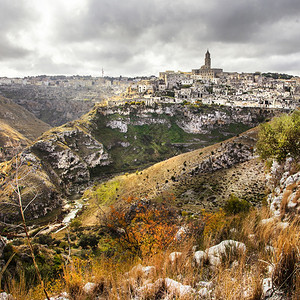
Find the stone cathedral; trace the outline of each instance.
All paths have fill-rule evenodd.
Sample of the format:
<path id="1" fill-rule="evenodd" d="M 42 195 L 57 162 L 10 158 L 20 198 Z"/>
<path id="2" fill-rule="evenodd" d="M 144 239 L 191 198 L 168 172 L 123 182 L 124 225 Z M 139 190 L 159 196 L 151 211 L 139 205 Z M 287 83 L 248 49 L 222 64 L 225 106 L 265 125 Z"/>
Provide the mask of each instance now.
<path id="1" fill-rule="evenodd" d="M 209 50 L 208 49 L 205 55 L 205 64 L 199 69 L 193 69 L 192 72 L 192 76 L 196 79 L 210 80 L 216 77 L 218 76 L 216 75 L 223 72 L 223 69 L 211 68 L 211 59 Z"/>

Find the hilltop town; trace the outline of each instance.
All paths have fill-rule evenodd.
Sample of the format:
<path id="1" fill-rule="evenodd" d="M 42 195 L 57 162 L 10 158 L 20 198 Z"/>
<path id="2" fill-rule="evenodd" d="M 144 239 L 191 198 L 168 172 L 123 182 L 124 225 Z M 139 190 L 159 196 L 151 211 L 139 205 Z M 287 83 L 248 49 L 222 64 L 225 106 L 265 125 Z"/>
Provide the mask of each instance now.
<path id="1" fill-rule="evenodd" d="M 168 71 L 160 72 L 158 77 L 154 76 L 146 77 L 117 77 L 66 76 L 40 76 L 20 78 L 0 78 L 0 92 L 4 94 L 21 92 L 24 99 L 24 89 L 30 97 L 37 94 L 39 98 L 49 98 L 49 94 L 54 100 L 62 99 L 98 102 L 111 106 L 137 103 L 144 103 L 149 106 L 158 103 L 180 103 L 213 104 L 230 106 L 276 108 L 292 109 L 298 106 L 300 101 L 300 78 L 278 73 L 248 73 L 226 72 L 219 68 L 211 68 L 211 55 L 207 49 L 204 61 L 204 65 L 197 69 L 193 69 L 189 72 L 177 71 Z"/>

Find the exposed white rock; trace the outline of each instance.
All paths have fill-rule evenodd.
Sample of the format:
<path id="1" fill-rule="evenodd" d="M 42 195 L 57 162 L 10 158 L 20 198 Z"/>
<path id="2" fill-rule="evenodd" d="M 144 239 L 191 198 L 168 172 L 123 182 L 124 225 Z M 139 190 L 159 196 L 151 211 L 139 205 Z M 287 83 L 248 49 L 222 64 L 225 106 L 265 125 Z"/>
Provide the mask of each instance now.
<path id="1" fill-rule="evenodd" d="M 200 287 L 204 287 L 210 290 L 213 288 L 213 283 L 212 281 L 206 282 L 208 281 L 199 281 L 196 285 Z"/>
<path id="2" fill-rule="evenodd" d="M 154 266 L 145 266 L 145 267 L 140 264 L 136 266 L 135 266 L 130 270 L 128 274 L 133 274 L 131 273 L 139 272 L 143 274 L 143 276 L 148 277 L 151 275 L 153 275 L 155 273 L 156 269 Z"/>
<path id="3" fill-rule="evenodd" d="M 239 242 L 232 240 L 225 240 L 220 243 L 220 244 L 213 246 L 209 248 L 204 251 L 196 251 L 193 258 L 197 265 L 201 265 L 202 264 L 206 261 L 212 266 L 216 266 L 220 264 L 222 256 L 227 254 L 228 251 L 238 250 L 239 251 L 245 252 L 246 251 L 246 247 L 244 243 Z"/>
<path id="4" fill-rule="evenodd" d="M 195 293 L 195 289 L 188 285 L 185 285 L 181 284 L 181 283 L 169 278 L 165 278 L 165 284 L 167 289 L 169 293 L 172 293 L 178 295 L 179 297 L 183 297 L 193 293 Z"/>
<path id="5" fill-rule="evenodd" d="M 152 275 L 155 271 L 157 269 L 153 266 L 147 266 L 142 268 L 142 272 L 147 276 L 149 276 L 152 272 Z"/>
<path id="6" fill-rule="evenodd" d="M 69 296 L 67 292 L 63 292 L 59 295 L 54 297 L 50 297 L 50 300 L 69 300 Z M 45 300 L 47 300 L 46 298 Z"/>
<path id="7" fill-rule="evenodd" d="M 270 206 L 270 210 L 275 217 L 284 217 L 283 213 L 291 213 L 298 214 L 300 211 L 300 201 L 297 197 L 300 185 L 300 172 L 294 173 L 296 174 L 291 174 L 291 167 L 294 162 L 293 158 L 287 158 L 285 162 L 280 164 L 274 160 L 273 162 L 270 173 L 268 177 L 268 185 L 272 192 L 268 197 L 267 200 Z M 284 206 L 281 205 L 284 198 Z M 282 207 L 287 209 L 282 210 Z"/>
<path id="8" fill-rule="evenodd" d="M 198 295 L 202 298 L 200 299 L 205 298 L 203 299 L 208 298 L 210 297 L 210 291 L 205 287 L 203 288 L 202 288 L 198 291 Z"/>
<path id="9" fill-rule="evenodd" d="M 169 254 L 169 259 L 172 263 L 176 261 L 176 260 L 182 256 L 182 252 L 173 252 Z"/>
<path id="10" fill-rule="evenodd" d="M 84 285 L 83 290 L 86 294 L 92 294 L 94 291 L 97 285 L 95 285 L 97 284 L 92 282 L 88 282 Z"/>
<path id="11" fill-rule="evenodd" d="M 58 156 L 57 154 L 57 168 L 61 169 L 65 169 L 70 167 L 72 165 L 78 164 L 80 160 L 78 156 L 75 156 L 73 152 L 72 152 L 68 149 L 65 150 L 60 152 Z"/>
<path id="12" fill-rule="evenodd" d="M 197 262 L 195 263 L 199 265 L 203 264 L 203 263 L 206 259 L 207 258 L 207 254 L 203 251 L 199 250 L 201 251 L 196 251 L 194 254 L 194 261 Z"/>
<path id="13" fill-rule="evenodd" d="M 262 225 L 265 225 L 270 224 L 276 222 L 276 219 L 273 217 L 266 219 L 262 219 L 261 222 Z"/>
<path id="14" fill-rule="evenodd" d="M 121 142 L 120 145 L 125 148 L 129 147 L 130 145 L 130 143 L 128 142 Z"/>
<path id="15" fill-rule="evenodd" d="M 137 293 L 142 297 L 143 300 L 143 296 L 152 291 L 157 290 L 161 287 L 164 281 L 162 278 L 158 278 L 154 283 L 149 283 L 145 284 L 141 287 L 137 289 Z M 136 298 L 139 299 L 141 298 Z"/>
<path id="16" fill-rule="evenodd" d="M 246 251 L 246 247 L 244 243 L 239 242 L 231 240 L 227 240 L 223 241 L 219 244 L 209 248 L 206 251 L 210 265 L 216 266 L 220 264 L 222 255 L 224 255 L 229 251 L 231 251 L 235 249 L 241 251 L 245 252 Z"/>
<path id="17" fill-rule="evenodd" d="M 119 129 L 122 133 L 126 133 L 128 131 L 128 127 L 127 124 L 130 123 L 130 120 L 127 120 L 126 124 L 124 121 L 125 120 L 111 120 L 113 121 L 109 121 L 106 126 L 111 128 L 114 129 Z"/>
<path id="18" fill-rule="evenodd" d="M 283 230 L 289 227 L 289 223 L 287 222 L 279 222 L 277 225 L 277 227 Z"/>
<path id="19" fill-rule="evenodd" d="M 209 255 L 208 258 L 209 264 L 214 267 L 220 265 L 221 263 L 221 257 L 212 255 Z"/>
<path id="20" fill-rule="evenodd" d="M 7 292 L 4 292 L 0 293 L 0 300 L 14 300 L 14 297 L 10 294 L 5 293 Z"/>
<path id="21" fill-rule="evenodd" d="M 169 127 L 172 125 L 165 119 L 153 118 L 147 118 L 133 122 L 130 123 L 135 126 L 139 126 L 155 124 L 167 124 L 169 129 Z"/>
<path id="22" fill-rule="evenodd" d="M 183 226 L 179 228 L 179 229 L 175 235 L 175 240 L 179 241 L 181 240 L 187 235 L 188 231 L 186 227 Z"/>
<path id="23" fill-rule="evenodd" d="M 93 168 L 97 166 L 102 166 L 107 165 L 111 163 L 108 153 L 105 153 L 102 146 L 102 149 L 97 152 L 92 153 L 88 156 L 84 158 L 88 166 Z"/>
<path id="24" fill-rule="evenodd" d="M 272 278 L 265 278 L 264 280 L 263 278 L 262 287 L 262 292 L 264 297 L 267 297 L 271 295 L 273 287 L 272 280 Z"/>
<path id="25" fill-rule="evenodd" d="M 34 163 L 38 163 L 39 159 L 32 153 L 28 153 L 25 151 L 23 152 L 22 152 L 21 156 L 23 160 L 29 162 Z"/>

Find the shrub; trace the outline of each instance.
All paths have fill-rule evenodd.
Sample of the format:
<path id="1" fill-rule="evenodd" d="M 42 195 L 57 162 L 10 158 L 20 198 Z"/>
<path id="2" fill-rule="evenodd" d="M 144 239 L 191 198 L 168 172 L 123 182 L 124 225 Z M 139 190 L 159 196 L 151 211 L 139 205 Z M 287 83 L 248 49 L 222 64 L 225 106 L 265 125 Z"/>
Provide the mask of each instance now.
<path id="1" fill-rule="evenodd" d="M 37 237 L 34 241 L 40 244 L 47 245 L 49 246 L 53 244 L 54 240 L 51 236 L 52 235 L 48 235 L 44 234 L 46 235 L 41 235 Z"/>
<path id="2" fill-rule="evenodd" d="M 204 224 L 204 228 L 203 235 L 206 239 L 208 237 L 212 237 L 214 238 L 221 233 L 226 224 L 225 212 L 221 209 L 219 211 L 215 212 L 208 212 L 204 210 L 202 212 L 202 219 Z"/>
<path id="3" fill-rule="evenodd" d="M 93 248 L 91 249 L 96 249 L 98 245 L 99 239 L 100 238 L 96 235 L 92 234 L 83 234 L 80 239 L 78 246 L 80 246 L 84 249 Z"/>
<path id="4" fill-rule="evenodd" d="M 77 219 L 73 219 L 70 224 L 70 228 L 75 231 L 78 231 L 82 225 L 82 222 L 81 221 Z"/>
<path id="5" fill-rule="evenodd" d="M 232 194 L 225 204 L 224 209 L 227 214 L 234 215 L 243 212 L 248 212 L 250 208 L 250 203 L 245 200 L 239 198 Z"/>
<path id="6" fill-rule="evenodd" d="M 174 238 L 177 228 L 173 221 L 172 214 L 169 209 L 162 205 L 153 206 L 149 202 L 139 201 L 130 205 L 130 208 L 116 208 L 111 205 L 110 212 L 106 215 L 104 226 L 114 240 L 115 247 L 122 251 L 141 257 L 154 254 L 166 249 L 174 240 Z"/>
<path id="7" fill-rule="evenodd" d="M 271 122 L 264 124 L 260 125 L 259 138 L 257 144 L 257 151 L 261 158 L 266 159 L 271 158 L 275 159 L 280 162 L 284 160 L 288 156 L 299 158 L 300 154 L 300 111 L 296 110 L 292 115 L 284 115 L 280 117 L 274 118 Z"/>

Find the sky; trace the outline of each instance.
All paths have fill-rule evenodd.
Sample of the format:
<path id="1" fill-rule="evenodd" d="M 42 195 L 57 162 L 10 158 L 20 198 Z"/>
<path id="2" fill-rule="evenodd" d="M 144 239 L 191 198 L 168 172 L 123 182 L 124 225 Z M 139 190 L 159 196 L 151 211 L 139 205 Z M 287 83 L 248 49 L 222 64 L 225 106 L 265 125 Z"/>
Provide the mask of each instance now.
<path id="1" fill-rule="evenodd" d="M 285 73 L 300 76 L 300 0 L 153 0 L 0 0 L 0 77 L 20 77 L 45 74 L 50 75 L 84 75 L 101 76 L 103 67 L 104 76 L 144 76 L 157 75 L 160 71 L 171 70 L 189 71 L 203 66 L 205 51 L 210 50 L 213 68 L 221 68 L 229 72 L 272 72 Z"/>

